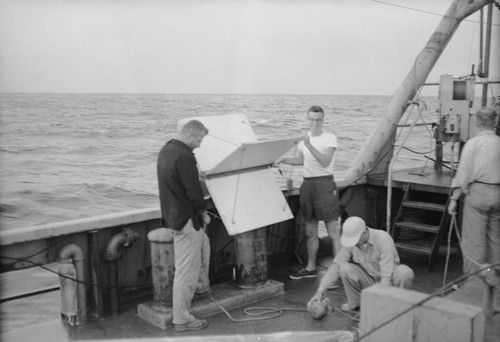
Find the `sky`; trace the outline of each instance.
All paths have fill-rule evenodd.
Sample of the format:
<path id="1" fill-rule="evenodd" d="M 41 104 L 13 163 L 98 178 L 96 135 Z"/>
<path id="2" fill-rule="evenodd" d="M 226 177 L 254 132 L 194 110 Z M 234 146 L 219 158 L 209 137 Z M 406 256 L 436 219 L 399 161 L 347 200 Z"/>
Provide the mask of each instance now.
<path id="1" fill-rule="evenodd" d="M 0 92 L 127 93 L 319 94 L 346 95 L 391 95 L 396 91 L 438 24 L 452 1 L 446 0 L 260 0 L 0 0 Z M 448 73 L 456 77 L 469 74 L 479 55 L 479 15 L 475 15 L 462 23 L 427 80 L 436 83 L 441 74 Z M 500 35 L 500 11 L 495 8 L 494 35 Z M 498 69 L 492 64 L 492 73 L 500 80 Z M 493 47 L 499 57 L 499 48 L 498 38 Z"/>

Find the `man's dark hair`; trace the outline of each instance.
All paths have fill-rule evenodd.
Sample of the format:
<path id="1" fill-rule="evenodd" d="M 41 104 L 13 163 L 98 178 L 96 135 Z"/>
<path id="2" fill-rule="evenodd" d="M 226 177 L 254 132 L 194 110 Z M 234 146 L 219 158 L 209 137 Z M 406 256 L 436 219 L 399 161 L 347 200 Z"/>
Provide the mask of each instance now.
<path id="1" fill-rule="evenodd" d="M 323 109 L 319 106 L 314 105 L 309 108 L 308 112 L 312 112 L 321 113 L 324 115 L 324 113 Z"/>

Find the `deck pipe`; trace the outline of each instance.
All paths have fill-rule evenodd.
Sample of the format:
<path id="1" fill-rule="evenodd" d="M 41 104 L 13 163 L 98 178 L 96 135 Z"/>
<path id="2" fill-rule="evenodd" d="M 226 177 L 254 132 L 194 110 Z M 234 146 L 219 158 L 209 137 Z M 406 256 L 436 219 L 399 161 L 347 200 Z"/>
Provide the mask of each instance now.
<path id="1" fill-rule="evenodd" d="M 171 229 L 163 228 L 159 228 L 148 233 L 147 237 L 150 242 L 151 250 L 152 282 L 153 280 L 153 307 L 161 311 L 165 311 L 170 310 L 172 306 L 173 284 L 175 264 L 173 240 L 174 242 L 174 231 Z"/>
<path id="2" fill-rule="evenodd" d="M 87 308 L 86 295 L 84 269 L 84 254 L 82 249 L 77 244 L 68 244 L 59 251 L 59 263 L 63 265 L 66 264 L 73 264 L 76 271 L 77 303 L 76 325 L 81 325 L 87 323 Z M 63 284 L 63 280 L 61 277 L 61 292 L 65 291 Z M 65 278 L 64 281 L 76 282 Z M 64 296 L 63 292 L 61 296 Z"/>
<path id="3" fill-rule="evenodd" d="M 114 317 L 118 314 L 118 281 L 119 277 L 118 268 L 118 262 L 123 256 L 121 251 L 121 247 L 130 247 L 139 235 L 128 228 L 124 228 L 122 232 L 113 236 L 110 240 L 103 256 L 104 260 L 108 262 L 109 272 L 110 300 L 111 298 L 111 312 Z"/>
<path id="4" fill-rule="evenodd" d="M 103 296 L 102 277 L 100 269 L 99 248 L 98 250 L 99 242 L 99 234 L 97 229 L 88 233 L 89 241 L 89 250 L 90 276 L 93 286 L 92 285 L 95 304 L 95 314 L 97 318 L 103 318 L 104 316 Z"/>
<path id="5" fill-rule="evenodd" d="M 236 262 L 235 269 L 235 286 L 242 288 L 251 288 L 259 286 L 266 283 L 268 279 L 267 250 L 267 240 L 266 229 L 261 228 L 251 231 L 242 233 L 234 236 L 234 245 Z"/>

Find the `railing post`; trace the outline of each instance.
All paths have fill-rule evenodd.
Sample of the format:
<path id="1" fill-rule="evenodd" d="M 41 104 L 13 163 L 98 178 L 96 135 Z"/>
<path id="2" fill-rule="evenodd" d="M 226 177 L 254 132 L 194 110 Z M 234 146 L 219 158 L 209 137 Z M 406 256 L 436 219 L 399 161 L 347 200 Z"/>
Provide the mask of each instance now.
<path id="1" fill-rule="evenodd" d="M 95 308 L 95 314 L 97 318 L 103 318 L 104 316 L 103 296 L 102 283 L 102 277 L 100 269 L 99 248 L 99 237 L 98 232 L 99 231 L 95 230 L 88 233 L 89 237 L 89 251 L 90 249 L 89 258 L 90 270 L 91 278 L 93 286 L 92 286 Z"/>

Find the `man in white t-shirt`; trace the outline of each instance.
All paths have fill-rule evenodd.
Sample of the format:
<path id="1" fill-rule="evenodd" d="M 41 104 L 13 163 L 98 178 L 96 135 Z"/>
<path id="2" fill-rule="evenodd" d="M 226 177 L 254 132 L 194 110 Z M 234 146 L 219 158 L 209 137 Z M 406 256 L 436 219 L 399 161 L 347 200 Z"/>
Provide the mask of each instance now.
<path id="1" fill-rule="evenodd" d="M 324 110 L 318 106 L 311 106 L 307 113 L 307 119 L 309 123 L 309 130 L 298 145 L 298 150 L 293 157 L 283 156 L 277 159 L 275 164 L 284 163 L 294 165 L 303 165 L 303 175 L 304 179 L 300 191 L 300 204 L 305 223 L 305 231 L 307 238 L 307 246 L 308 258 L 306 267 L 290 275 L 291 279 L 313 278 L 317 276 L 316 265 L 316 257 L 319 246 L 318 231 L 318 222 L 323 221 L 332 240 L 332 247 L 333 257 L 340 250 L 339 233 L 339 204 L 336 185 L 333 178 L 334 153 L 337 147 L 337 139 L 335 135 L 323 131 Z"/>

